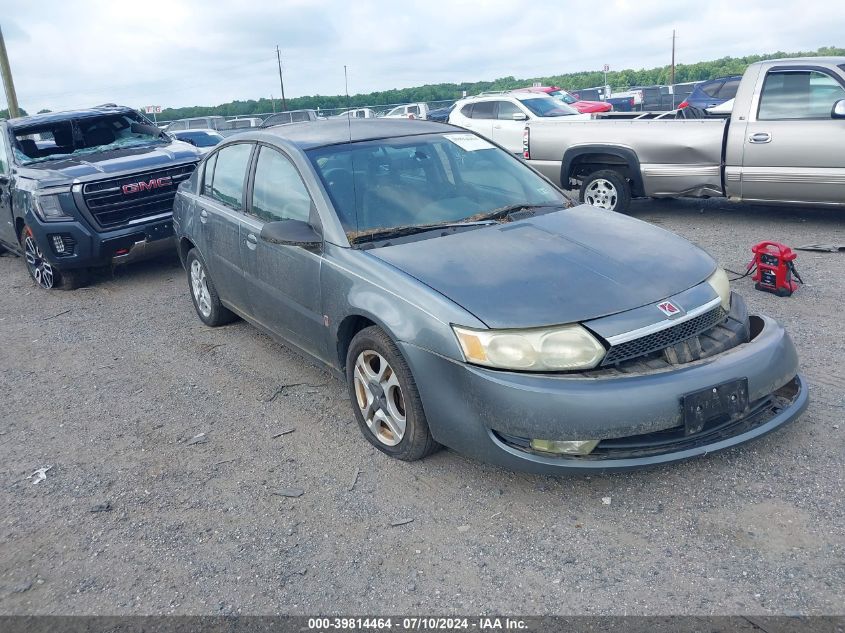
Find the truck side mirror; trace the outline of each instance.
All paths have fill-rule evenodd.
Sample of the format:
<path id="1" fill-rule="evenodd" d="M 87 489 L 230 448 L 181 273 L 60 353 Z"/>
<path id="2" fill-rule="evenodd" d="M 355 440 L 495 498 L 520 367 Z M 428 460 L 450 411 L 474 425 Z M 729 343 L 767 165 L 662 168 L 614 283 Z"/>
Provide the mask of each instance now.
<path id="1" fill-rule="evenodd" d="M 526 114 L 519 112 L 517 113 L 513 113 L 511 118 L 515 121 L 524 121 L 528 118 Z"/>
<path id="2" fill-rule="evenodd" d="M 845 99 L 841 99 L 834 103 L 831 113 L 831 118 L 838 119 L 845 119 Z"/>

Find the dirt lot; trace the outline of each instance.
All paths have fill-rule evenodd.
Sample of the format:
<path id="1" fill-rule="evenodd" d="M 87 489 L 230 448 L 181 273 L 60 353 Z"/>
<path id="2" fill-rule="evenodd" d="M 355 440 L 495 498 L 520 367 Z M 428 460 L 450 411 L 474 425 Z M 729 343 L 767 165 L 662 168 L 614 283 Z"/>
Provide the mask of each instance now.
<path id="1" fill-rule="evenodd" d="M 175 258 L 135 265 L 75 293 L 45 293 L 34 288 L 18 258 L 0 259 L 0 613 L 74 614 L 363 613 L 477 612 L 646 614 L 845 613 L 845 518 L 843 482 L 845 355 L 842 314 L 845 291 L 845 254 L 801 253 L 797 264 L 807 284 L 790 300 L 754 291 L 748 278 L 735 284 L 753 308 L 784 321 L 797 344 L 811 392 L 810 410 L 800 421 L 749 446 L 670 467 L 635 473 L 554 479 L 508 472 L 444 451 L 418 464 L 391 461 L 360 438 L 342 383 L 243 322 L 215 330 L 204 327 L 193 312 L 183 272 Z M 678 232 L 712 252 L 725 266 L 738 270 L 750 258 L 749 245 L 766 238 L 799 244 L 845 241 L 845 217 L 841 213 L 737 207 L 722 201 L 647 202 L 636 202 L 632 214 Z M 46 479 L 34 486 L 26 476 L 49 464 Z M 273 492 L 291 487 L 305 490 L 300 498 L 282 497 Z M 205 443 L 189 442 L 203 432 Z"/>

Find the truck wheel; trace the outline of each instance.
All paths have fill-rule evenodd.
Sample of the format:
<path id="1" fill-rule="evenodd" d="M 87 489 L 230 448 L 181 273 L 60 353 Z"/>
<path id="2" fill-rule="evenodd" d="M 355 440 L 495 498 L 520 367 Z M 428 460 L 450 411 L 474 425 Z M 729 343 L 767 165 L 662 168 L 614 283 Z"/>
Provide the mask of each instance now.
<path id="1" fill-rule="evenodd" d="M 583 182 L 580 191 L 580 197 L 581 201 L 592 206 L 612 211 L 623 212 L 628 210 L 631 198 L 631 190 L 628 181 L 617 172 L 612 170 L 600 170 L 590 174 Z"/>
<path id="2" fill-rule="evenodd" d="M 215 327 L 223 325 L 233 321 L 238 317 L 225 307 L 220 300 L 213 283 L 208 273 L 204 260 L 196 249 L 191 249 L 186 256 L 186 266 L 189 286 L 193 303 L 198 316 L 208 326 Z"/>
<path id="3" fill-rule="evenodd" d="M 46 260 L 40 248 L 36 242 L 30 227 L 24 225 L 21 231 L 20 238 L 21 249 L 24 253 L 25 264 L 32 279 L 42 288 L 48 290 L 57 289 L 72 290 L 86 284 L 88 280 L 87 271 L 82 270 L 74 271 L 61 271 Z"/>
<path id="4" fill-rule="evenodd" d="M 371 326 L 358 333 L 350 343 L 346 361 L 346 374 L 350 397 L 356 419 L 363 434 L 368 441 L 387 455 L 405 461 L 414 461 L 425 457 L 439 449 L 440 445 L 431 436 L 417 388 L 409 367 L 395 343 L 378 326 Z"/>

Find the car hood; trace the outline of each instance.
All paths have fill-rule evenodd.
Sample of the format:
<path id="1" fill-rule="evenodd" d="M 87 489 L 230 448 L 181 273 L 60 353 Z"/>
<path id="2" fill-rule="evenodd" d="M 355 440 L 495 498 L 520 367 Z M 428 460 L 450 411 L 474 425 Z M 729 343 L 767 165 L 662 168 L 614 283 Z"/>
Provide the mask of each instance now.
<path id="1" fill-rule="evenodd" d="M 702 282 L 715 270 L 715 262 L 708 254 L 677 235 L 630 217 L 582 205 L 529 219 L 369 250 L 368 254 L 387 262 L 442 294 L 471 313 L 491 328 L 527 328 L 584 321 L 632 309 L 664 299 Z"/>
<path id="2" fill-rule="evenodd" d="M 201 155 L 197 148 L 190 144 L 178 141 L 168 144 L 116 149 L 109 151 L 85 154 L 60 160 L 42 162 L 18 168 L 18 175 L 38 181 L 43 187 L 102 178 L 106 175 L 135 171 L 141 171 L 200 159 Z"/>
<path id="3" fill-rule="evenodd" d="M 604 112 L 611 109 L 611 104 L 599 101 L 578 101 L 570 105 L 582 113 Z"/>

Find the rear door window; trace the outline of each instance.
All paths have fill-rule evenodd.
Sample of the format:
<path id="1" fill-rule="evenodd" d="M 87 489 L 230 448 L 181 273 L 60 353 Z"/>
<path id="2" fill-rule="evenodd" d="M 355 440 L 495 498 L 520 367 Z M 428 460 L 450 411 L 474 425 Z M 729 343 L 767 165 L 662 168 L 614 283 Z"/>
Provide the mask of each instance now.
<path id="1" fill-rule="evenodd" d="M 240 143 L 222 148 L 217 154 L 212 184 L 211 197 L 232 208 L 238 210 L 243 210 L 243 196 L 246 173 L 253 145 L 249 143 Z"/>
<path id="2" fill-rule="evenodd" d="M 711 82 L 706 82 L 701 85 L 701 90 L 708 96 L 714 98 L 719 98 L 718 94 L 724 82 L 722 81 L 709 81 Z"/>
<path id="3" fill-rule="evenodd" d="M 479 102 L 475 103 L 472 112 L 472 118 L 477 119 L 496 119 L 496 101 L 488 101 L 486 102 Z"/>
<path id="4" fill-rule="evenodd" d="M 719 90 L 717 98 L 727 100 L 735 98 L 740 82 L 740 78 L 727 79 Z"/>

